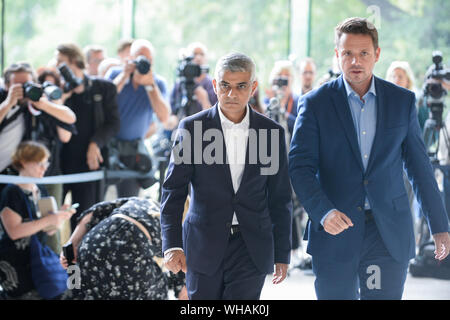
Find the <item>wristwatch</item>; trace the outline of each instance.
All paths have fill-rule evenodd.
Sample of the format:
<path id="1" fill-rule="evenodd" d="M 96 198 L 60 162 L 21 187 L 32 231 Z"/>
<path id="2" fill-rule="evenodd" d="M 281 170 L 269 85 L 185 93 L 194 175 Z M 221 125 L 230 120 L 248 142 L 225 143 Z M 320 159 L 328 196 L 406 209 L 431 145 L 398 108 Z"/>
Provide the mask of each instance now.
<path id="1" fill-rule="evenodd" d="M 154 90 L 154 85 L 153 84 L 151 85 L 147 85 L 145 86 L 145 90 L 150 92 Z"/>

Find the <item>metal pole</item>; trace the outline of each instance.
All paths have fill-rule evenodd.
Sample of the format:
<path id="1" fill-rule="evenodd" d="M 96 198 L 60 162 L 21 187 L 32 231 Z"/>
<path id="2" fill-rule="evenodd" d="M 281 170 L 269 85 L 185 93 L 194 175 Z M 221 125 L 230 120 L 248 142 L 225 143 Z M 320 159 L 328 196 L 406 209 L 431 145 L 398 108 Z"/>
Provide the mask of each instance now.
<path id="1" fill-rule="evenodd" d="M 135 20 L 136 4 L 137 0 L 130 0 L 132 1 L 131 6 L 132 7 L 131 12 L 131 34 L 133 39 L 137 38 L 136 37 Z"/>
<path id="2" fill-rule="evenodd" d="M 288 17 L 288 24 L 287 47 L 287 57 L 289 57 L 291 53 L 291 31 L 292 25 L 291 27 L 292 15 L 292 0 L 288 0 L 288 8 L 289 12 Z"/>
<path id="3" fill-rule="evenodd" d="M 4 33 L 5 21 L 4 23 L 5 17 L 5 0 L 2 0 L 1 3 L 2 3 L 1 20 L 1 40 L 0 38 L 1 44 L 1 53 L 0 51 L 1 57 L 1 74 L 3 74 L 5 58 L 4 57 L 4 51 L 5 53 L 4 46 Z"/>
<path id="4" fill-rule="evenodd" d="M 308 22 L 307 31 L 307 45 L 306 52 L 308 57 L 311 57 L 311 34 L 312 34 L 311 30 L 312 22 L 312 0 L 309 0 L 308 7 L 308 19 L 307 24 Z"/>

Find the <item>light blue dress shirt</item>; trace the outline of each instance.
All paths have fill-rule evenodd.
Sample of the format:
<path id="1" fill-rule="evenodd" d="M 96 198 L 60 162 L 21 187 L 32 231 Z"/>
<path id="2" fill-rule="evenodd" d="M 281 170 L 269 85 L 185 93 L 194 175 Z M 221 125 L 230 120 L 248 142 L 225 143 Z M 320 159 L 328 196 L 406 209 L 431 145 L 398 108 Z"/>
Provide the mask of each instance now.
<path id="1" fill-rule="evenodd" d="M 343 76 L 344 84 L 356 134 L 364 168 L 366 171 L 372 147 L 372 146 L 376 131 L 377 115 L 376 96 L 374 76 L 372 76 L 371 84 L 369 89 L 365 95 L 361 98 L 359 96 L 351 87 Z M 366 210 L 370 209 L 370 204 L 366 196 L 364 208 Z M 335 209 L 332 209 L 322 218 L 321 223 L 322 225 L 327 216 Z"/>

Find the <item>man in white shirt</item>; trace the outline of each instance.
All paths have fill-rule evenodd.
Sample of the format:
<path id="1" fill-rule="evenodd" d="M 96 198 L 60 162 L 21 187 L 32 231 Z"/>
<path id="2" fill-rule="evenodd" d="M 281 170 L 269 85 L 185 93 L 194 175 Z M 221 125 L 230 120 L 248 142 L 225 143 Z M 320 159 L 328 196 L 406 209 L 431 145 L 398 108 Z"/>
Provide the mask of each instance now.
<path id="1" fill-rule="evenodd" d="M 163 249 L 166 265 L 172 272 L 186 271 L 186 282 L 189 299 L 259 299 L 266 275 L 275 269 L 273 283 L 277 284 L 284 280 L 290 256 L 291 218 L 292 207 L 290 185 L 287 169 L 287 158 L 284 131 L 278 124 L 248 107 L 248 101 L 256 89 L 255 66 L 250 58 L 242 54 L 232 53 L 219 59 L 213 84 L 219 102 L 212 108 L 200 112 L 181 121 L 163 188 L 161 214 Z M 189 184 L 191 184 L 191 197 L 190 206 L 182 227 L 182 215 Z"/>

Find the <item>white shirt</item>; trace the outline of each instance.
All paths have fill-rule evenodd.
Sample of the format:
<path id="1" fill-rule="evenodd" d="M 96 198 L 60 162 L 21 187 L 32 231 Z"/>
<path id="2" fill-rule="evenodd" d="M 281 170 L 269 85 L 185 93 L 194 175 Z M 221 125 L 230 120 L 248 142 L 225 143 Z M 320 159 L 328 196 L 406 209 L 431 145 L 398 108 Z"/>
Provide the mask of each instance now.
<path id="1" fill-rule="evenodd" d="M 25 124 L 24 115 L 22 114 L 12 122 L 5 127 L 0 134 L 0 148 L 1 152 L 0 161 L 0 171 L 2 171 L 11 164 L 12 160 L 11 158 L 16 149 L 20 143 L 24 134 L 25 130 Z M 19 106 L 14 106 L 7 114 L 4 121 L 12 116 L 17 112 L 19 112 Z"/>
<path id="2" fill-rule="evenodd" d="M 235 123 L 229 120 L 223 113 L 219 106 L 218 108 L 225 144 L 227 156 L 227 162 L 229 165 L 233 188 L 235 193 L 238 191 L 242 178 L 245 166 L 246 154 L 249 131 L 249 108 L 247 105 L 246 110 L 246 115 L 240 123 Z M 234 212 L 232 225 L 239 224 L 235 213 Z"/>

